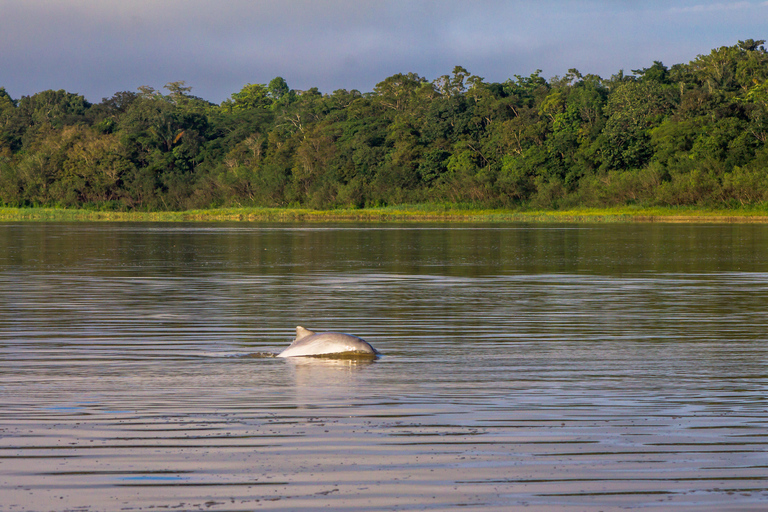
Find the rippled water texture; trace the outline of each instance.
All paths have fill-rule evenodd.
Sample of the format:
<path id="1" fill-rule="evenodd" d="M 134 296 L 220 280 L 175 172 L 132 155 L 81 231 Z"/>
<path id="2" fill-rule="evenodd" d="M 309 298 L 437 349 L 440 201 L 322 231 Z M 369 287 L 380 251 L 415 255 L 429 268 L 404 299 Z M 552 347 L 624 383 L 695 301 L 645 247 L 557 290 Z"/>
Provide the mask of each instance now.
<path id="1" fill-rule="evenodd" d="M 768 505 L 768 344 L 768 226 L 597 225 L 593 226 L 504 225 L 30 224 L 0 224 L 0 510 L 102 510 L 508 510 L 530 504 L 532 510 L 764 510 Z M 317 331 L 338 330 L 364 337 L 385 355 L 374 361 L 264 358 L 290 344 L 297 324 Z"/>

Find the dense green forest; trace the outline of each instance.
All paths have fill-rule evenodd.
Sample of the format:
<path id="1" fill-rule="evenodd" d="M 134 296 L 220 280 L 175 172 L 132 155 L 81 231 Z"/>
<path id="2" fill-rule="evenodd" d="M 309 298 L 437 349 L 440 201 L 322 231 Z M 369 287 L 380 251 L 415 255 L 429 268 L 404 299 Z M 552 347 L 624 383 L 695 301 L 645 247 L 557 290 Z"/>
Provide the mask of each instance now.
<path id="1" fill-rule="evenodd" d="M 373 92 L 294 90 L 279 76 L 267 84 L 249 84 L 218 106 L 193 95 L 184 82 L 169 83 L 162 92 L 143 86 L 136 92 L 119 92 L 95 105 L 76 93 L 49 90 L 15 100 L 0 87 L 0 203 L 9 206 L 51 206 L 122 210 L 171 210 L 224 206 L 261 206 L 358 207 L 413 203 L 458 203 L 488 207 L 564 208 L 573 206 L 674 205 L 737 206 L 768 202 L 768 54 L 762 41 L 748 40 L 729 47 L 720 47 L 687 63 L 667 67 L 661 61 L 627 75 L 621 71 L 607 79 L 570 70 L 564 77 L 516 76 L 502 83 L 490 83 L 460 67 L 432 82 L 414 73 L 393 75 L 375 86 Z"/>

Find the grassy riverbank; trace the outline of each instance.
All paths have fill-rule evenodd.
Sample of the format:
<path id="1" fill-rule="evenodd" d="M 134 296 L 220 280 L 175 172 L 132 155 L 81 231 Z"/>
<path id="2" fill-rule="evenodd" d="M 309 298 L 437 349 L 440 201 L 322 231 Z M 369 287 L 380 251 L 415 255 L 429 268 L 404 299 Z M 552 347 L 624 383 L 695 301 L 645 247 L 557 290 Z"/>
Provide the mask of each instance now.
<path id="1" fill-rule="evenodd" d="M 210 222 L 233 221 L 310 222 L 353 221 L 427 221 L 450 222 L 640 222 L 711 223 L 768 223 L 768 207 L 756 209 L 732 209 L 724 210 L 689 208 L 646 208 L 636 207 L 571 209 L 565 210 L 507 210 L 497 209 L 477 210 L 435 205 L 405 205 L 391 207 L 356 209 L 316 210 L 301 208 L 233 208 L 198 210 L 175 212 L 112 212 L 71 209 L 43 208 L 0 208 L 0 221 L 107 221 L 130 222 Z"/>

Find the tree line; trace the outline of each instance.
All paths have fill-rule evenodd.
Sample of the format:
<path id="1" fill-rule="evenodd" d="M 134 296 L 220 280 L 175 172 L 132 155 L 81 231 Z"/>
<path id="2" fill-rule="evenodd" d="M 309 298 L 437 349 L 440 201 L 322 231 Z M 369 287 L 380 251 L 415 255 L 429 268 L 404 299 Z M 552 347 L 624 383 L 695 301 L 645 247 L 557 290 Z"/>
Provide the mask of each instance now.
<path id="1" fill-rule="evenodd" d="M 768 53 L 760 39 L 714 49 L 688 63 L 668 67 L 656 60 L 650 67 L 605 78 L 571 69 L 565 76 L 545 79 L 538 73 L 490 83 L 460 67 L 432 81 L 413 73 L 396 74 L 377 84 L 371 93 L 341 89 L 325 95 L 315 88 L 297 92 L 279 77 L 266 84 L 249 84 L 218 105 L 195 96 L 184 82 L 168 83 L 162 92 L 149 87 L 119 93 L 94 105 L 74 92 L 48 90 L 16 100 L 0 87 L 0 204 L 11 206 L 51 206 L 122 210 L 167 210 L 235 206 L 361 207 L 411 203 L 456 203 L 487 207 L 538 207 L 641 205 L 703 205 L 728 207 L 768 202 Z"/>

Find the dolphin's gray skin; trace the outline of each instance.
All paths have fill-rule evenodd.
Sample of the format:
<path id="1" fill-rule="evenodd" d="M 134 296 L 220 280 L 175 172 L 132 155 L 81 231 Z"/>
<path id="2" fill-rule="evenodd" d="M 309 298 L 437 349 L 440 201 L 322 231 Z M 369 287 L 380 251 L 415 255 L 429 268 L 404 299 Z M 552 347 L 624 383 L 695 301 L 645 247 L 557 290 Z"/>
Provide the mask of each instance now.
<path id="1" fill-rule="evenodd" d="M 330 332 L 316 333 L 300 326 L 296 327 L 297 336 L 291 345 L 277 356 L 283 358 L 305 356 L 334 356 L 338 357 L 349 356 L 376 357 L 379 353 L 366 341 L 358 337 L 342 333 Z"/>

